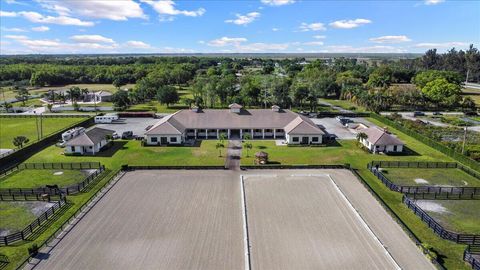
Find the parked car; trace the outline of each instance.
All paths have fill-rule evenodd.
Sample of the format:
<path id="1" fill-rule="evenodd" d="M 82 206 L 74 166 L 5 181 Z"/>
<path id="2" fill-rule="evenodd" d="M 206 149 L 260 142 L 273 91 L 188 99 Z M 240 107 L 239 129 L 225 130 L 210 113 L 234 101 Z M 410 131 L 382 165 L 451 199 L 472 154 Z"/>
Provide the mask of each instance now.
<path id="1" fill-rule="evenodd" d="M 133 131 L 126 131 L 122 133 L 122 139 L 132 139 L 133 137 Z"/>
<path id="2" fill-rule="evenodd" d="M 343 121 L 341 120 L 345 118 L 342 116 L 336 116 L 336 120 L 340 122 Z"/>
<path id="3" fill-rule="evenodd" d="M 425 113 L 420 111 L 415 111 L 413 114 L 414 117 L 423 116 L 425 116 Z"/>
<path id="4" fill-rule="evenodd" d="M 120 137 L 117 132 L 115 132 L 112 134 L 112 138 L 115 139 L 119 139 Z"/>
<path id="5" fill-rule="evenodd" d="M 444 115 L 440 112 L 433 112 L 434 117 L 435 116 L 439 116 Z"/>
<path id="6" fill-rule="evenodd" d="M 473 111 L 467 111 L 463 113 L 467 116 L 477 116 L 478 115 L 477 112 Z"/>

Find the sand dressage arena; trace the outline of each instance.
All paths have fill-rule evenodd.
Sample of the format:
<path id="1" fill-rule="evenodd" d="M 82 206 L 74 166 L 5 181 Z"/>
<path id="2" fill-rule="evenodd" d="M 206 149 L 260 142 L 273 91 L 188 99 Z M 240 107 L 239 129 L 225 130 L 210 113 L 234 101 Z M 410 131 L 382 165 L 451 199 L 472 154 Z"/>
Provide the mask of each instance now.
<path id="1" fill-rule="evenodd" d="M 165 171 L 136 171 L 125 174 L 114 186 L 34 269 L 209 269 L 391 269 L 434 269 L 399 226 L 348 170 L 255 170 L 238 172 L 218 170 Z"/>

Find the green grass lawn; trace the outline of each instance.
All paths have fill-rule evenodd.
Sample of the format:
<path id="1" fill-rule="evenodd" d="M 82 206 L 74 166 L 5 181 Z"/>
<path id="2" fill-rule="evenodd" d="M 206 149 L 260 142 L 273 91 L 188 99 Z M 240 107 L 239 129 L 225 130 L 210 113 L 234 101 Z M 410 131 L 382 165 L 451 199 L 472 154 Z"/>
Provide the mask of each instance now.
<path id="1" fill-rule="evenodd" d="M 22 230 L 32 222 L 34 221 L 36 217 L 25 204 L 16 202 L 8 202 L 0 201 L 0 211 L 1 215 L 0 222 L 0 230 L 9 230 L 8 234 L 14 233 L 14 232 Z"/>
<path id="2" fill-rule="evenodd" d="M 25 101 L 25 103 L 18 101 L 10 104 L 14 107 L 28 107 L 32 106 L 37 107 L 42 107 L 46 104 L 42 102 L 41 103 L 40 99 L 34 98 L 36 99 L 29 99 Z"/>
<path id="3" fill-rule="evenodd" d="M 74 184 L 82 181 L 88 175 L 88 171 L 74 170 L 42 170 L 27 169 L 23 170 L 20 170 L 1 178 L 0 179 L 0 188 L 32 188 L 43 187 L 48 184 L 48 185 L 52 185 L 56 184 L 62 187 Z M 58 174 L 60 172 L 63 174 Z"/>
<path id="4" fill-rule="evenodd" d="M 397 184 L 404 185 L 422 186 L 426 185 L 453 186 L 467 186 L 480 187 L 480 180 L 459 169 L 451 168 L 453 169 L 434 169 L 412 168 L 386 168 L 382 171 L 388 179 Z"/>
<path id="5" fill-rule="evenodd" d="M 335 106 L 341 107 L 341 108 L 345 109 L 350 110 L 351 107 L 355 107 L 357 109 L 353 111 L 365 112 L 365 108 L 354 103 L 348 100 L 338 100 L 334 99 L 320 98 L 321 101 L 327 102 Z"/>
<path id="6" fill-rule="evenodd" d="M 426 211 L 429 215 L 441 224 L 444 228 L 457 233 L 474 234 L 480 234 L 480 200 L 423 200 L 419 201 L 420 207 Z M 425 207 L 422 203 L 426 203 L 434 207 Z"/>
<path id="7" fill-rule="evenodd" d="M 199 147 L 173 146 L 164 147 L 156 146 L 143 147 L 139 141 L 132 140 L 130 141 L 115 141 L 114 146 L 96 156 L 67 156 L 63 155 L 64 149 L 54 146 L 50 146 L 41 152 L 36 154 L 25 162 L 99 162 L 105 165 L 107 168 L 116 169 L 120 168 L 122 164 L 139 165 L 224 165 L 225 157 L 218 157 L 218 151 L 215 147 L 217 140 L 202 141 Z"/>
<path id="8" fill-rule="evenodd" d="M 38 139 L 37 133 L 36 120 L 35 118 L 0 118 L 0 148 L 15 148 L 12 142 L 13 138 L 17 136 L 26 136 L 32 143 Z M 45 136 L 78 122 L 85 120 L 87 118 L 81 117 L 77 118 L 43 118 L 43 135 Z"/>

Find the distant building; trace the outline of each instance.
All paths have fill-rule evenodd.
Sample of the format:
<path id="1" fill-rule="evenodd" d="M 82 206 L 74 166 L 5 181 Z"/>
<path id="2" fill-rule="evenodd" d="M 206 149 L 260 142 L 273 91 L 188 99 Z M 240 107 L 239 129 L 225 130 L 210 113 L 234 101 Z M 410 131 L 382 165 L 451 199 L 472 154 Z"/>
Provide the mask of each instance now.
<path id="1" fill-rule="evenodd" d="M 163 118 L 145 133 L 146 145 L 153 145 L 182 144 L 187 140 L 192 139 L 218 139 L 223 132 L 229 139 L 242 138 L 244 134 L 249 134 L 252 139 L 283 139 L 289 144 L 321 144 L 325 133 L 308 118 L 288 110 L 284 110 L 275 105 L 270 109 L 253 109 L 245 110 L 241 105 L 234 103 L 229 106 L 229 109 L 219 110 L 207 109 L 203 110 L 193 106 L 191 110 L 182 110 Z"/>
<path id="2" fill-rule="evenodd" d="M 377 127 L 372 127 L 368 128 L 359 130 L 359 132 L 364 133 L 368 136 L 368 138 L 359 140 L 366 147 L 373 153 L 377 153 L 382 152 L 386 153 L 393 152 L 402 152 L 404 148 L 404 143 L 394 136 L 384 130 Z"/>
<path id="3" fill-rule="evenodd" d="M 109 140 L 107 137 L 113 135 L 114 131 L 106 129 L 100 128 L 94 128 L 81 134 L 66 142 L 65 147 L 66 145 L 65 152 L 67 154 L 77 154 L 84 155 L 89 154 L 94 155 L 99 152 L 108 144 Z"/>

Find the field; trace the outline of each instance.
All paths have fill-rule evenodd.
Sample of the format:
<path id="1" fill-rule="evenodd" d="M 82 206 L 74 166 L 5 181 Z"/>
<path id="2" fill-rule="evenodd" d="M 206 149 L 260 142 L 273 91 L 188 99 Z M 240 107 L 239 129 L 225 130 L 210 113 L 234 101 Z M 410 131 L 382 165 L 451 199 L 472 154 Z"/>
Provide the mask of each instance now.
<path id="1" fill-rule="evenodd" d="M 27 225 L 34 221 L 36 217 L 30 210 L 25 203 L 12 202 L 8 202 L 0 201 L 0 211 L 1 215 L 0 224 L 0 235 L 7 235 L 14 232 L 24 229 Z"/>
<path id="2" fill-rule="evenodd" d="M 25 170 L 20 170 L 1 178 L 0 179 L 0 188 L 32 188 L 43 187 L 48 184 L 48 185 L 52 185 L 56 184 L 62 187 L 77 183 L 81 181 L 88 175 L 88 171 L 76 170 L 43 170 L 23 169 Z"/>
<path id="3" fill-rule="evenodd" d="M 469 234 L 480 234 L 480 229 L 478 225 L 480 222 L 480 200 L 475 200 L 420 200 L 416 203 L 433 218 L 441 224 L 444 228 L 454 232 Z"/>
<path id="4" fill-rule="evenodd" d="M 0 118 L 0 148 L 6 148 L 11 149 L 15 148 L 12 142 L 13 138 L 17 136 L 26 136 L 32 143 L 38 139 L 37 129 L 36 118 Z M 85 120 L 85 117 L 71 118 L 52 118 L 43 118 L 42 121 L 43 132 L 43 136 L 46 136 L 57 131 L 74 124 Z M 39 119 L 38 121 L 39 125 L 40 123 Z"/>
<path id="5" fill-rule="evenodd" d="M 437 169 L 409 168 L 384 168 L 382 171 L 387 178 L 393 182 L 400 185 L 421 186 L 421 185 L 444 186 L 469 186 L 480 187 L 480 180 L 459 169 L 445 169 L 441 168 Z"/>
<path id="6" fill-rule="evenodd" d="M 394 264 L 380 244 L 362 224 L 361 219 L 323 173 L 327 172 L 345 180 L 339 187 L 348 186 L 350 181 L 355 181 L 353 197 L 347 199 L 352 200 L 364 193 L 369 195 L 367 202 L 378 204 L 348 171 L 310 171 L 246 171 L 245 189 L 243 191 L 239 173 L 232 171 L 139 171 L 127 173 L 48 254 L 47 258 L 39 262 L 36 269 L 246 269 L 250 257 L 252 269 L 332 269 L 336 268 L 395 269 Z M 407 236 L 379 205 L 371 214 L 398 230 L 385 234 L 378 230 L 378 237 L 387 243 L 399 241 L 399 248 L 389 247 L 389 251 L 403 269 L 434 269 Z M 247 256 L 246 234 L 249 230 L 250 256 Z M 368 216 L 368 208 L 360 207 L 359 214 Z M 320 177 L 307 177 L 303 173 L 319 173 Z M 246 194 L 247 209 L 243 209 L 243 194 Z M 293 173 L 299 176 L 292 182 L 289 175 Z M 364 221 L 370 224 L 375 221 L 369 218 Z M 272 178 L 272 173 L 280 177 Z M 248 227 L 244 227 L 248 218 Z"/>

